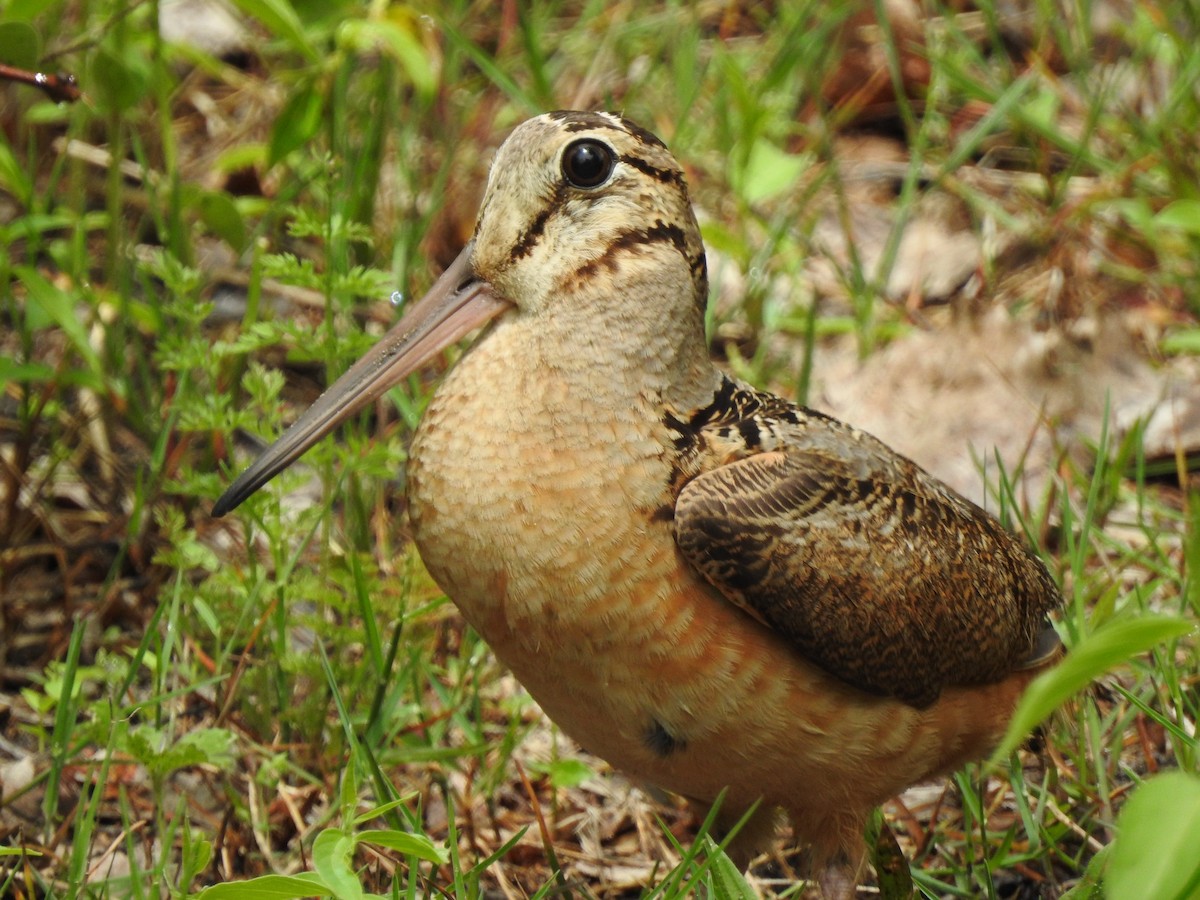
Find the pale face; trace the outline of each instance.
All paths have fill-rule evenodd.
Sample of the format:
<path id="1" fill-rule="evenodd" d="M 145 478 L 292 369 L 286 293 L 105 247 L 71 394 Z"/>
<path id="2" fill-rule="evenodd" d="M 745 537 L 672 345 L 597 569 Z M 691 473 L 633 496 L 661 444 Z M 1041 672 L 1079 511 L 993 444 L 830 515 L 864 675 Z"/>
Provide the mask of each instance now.
<path id="1" fill-rule="evenodd" d="M 663 143 L 634 124 L 608 113 L 551 113 L 526 121 L 515 130 L 496 153 L 475 231 L 473 264 L 475 272 L 499 295 L 526 311 L 538 311 L 568 292 L 570 276 L 583 270 L 601 268 L 614 249 L 627 250 L 639 243 L 671 242 L 691 261 L 703 257 L 682 171 Z"/>

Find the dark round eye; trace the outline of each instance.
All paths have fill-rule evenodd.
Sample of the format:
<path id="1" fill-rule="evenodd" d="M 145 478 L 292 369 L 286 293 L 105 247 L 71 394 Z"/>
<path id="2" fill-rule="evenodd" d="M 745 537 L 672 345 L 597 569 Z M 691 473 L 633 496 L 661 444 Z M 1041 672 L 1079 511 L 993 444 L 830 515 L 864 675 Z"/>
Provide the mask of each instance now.
<path id="1" fill-rule="evenodd" d="M 563 173 L 568 182 L 575 187 L 587 189 L 596 187 L 604 183 L 612 173 L 615 163 L 615 155 L 611 147 L 600 141 L 593 139 L 580 139 L 567 146 L 562 157 L 562 167 Z"/>

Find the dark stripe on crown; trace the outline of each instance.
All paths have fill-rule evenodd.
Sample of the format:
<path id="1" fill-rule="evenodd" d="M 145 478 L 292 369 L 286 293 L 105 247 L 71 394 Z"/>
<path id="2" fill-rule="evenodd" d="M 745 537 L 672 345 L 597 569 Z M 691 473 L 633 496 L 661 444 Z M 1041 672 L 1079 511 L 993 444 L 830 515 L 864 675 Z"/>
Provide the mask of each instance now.
<path id="1" fill-rule="evenodd" d="M 665 144 L 654 134 L 636 123 L 622 117 L 621 116 L 620 120 L 631 135 L 635 136 L 645 144 L 651 146 L 667 149 Z"/>
<path id="2" fill-rule="evenodd" d="M 546 114 L 554 121 L 565 123 L 565 130 L 571 133 L 596 129 L 604 129 L 622 132 L 631 135 L 645 144 L 666 149 L 665 145 L 657 136 L 633 122 L 620 116 L 610 116 L 595 112 L 586 112 L 566 110 L 559 110 Z"/>

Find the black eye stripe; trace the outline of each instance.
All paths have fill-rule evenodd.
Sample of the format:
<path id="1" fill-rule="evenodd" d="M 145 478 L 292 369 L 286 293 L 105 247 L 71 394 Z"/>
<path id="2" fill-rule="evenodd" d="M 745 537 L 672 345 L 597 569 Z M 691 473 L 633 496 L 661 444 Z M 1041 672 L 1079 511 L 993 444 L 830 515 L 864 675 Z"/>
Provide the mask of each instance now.
<path id="1" fill-rule="evenodd" d="M 598 187 L 606 182 L 611 175 L 616 162 L 616 154 L 609 145 L 596 138 L 582 138 L 567 145 L 562 156 L 562 171 L 565 179 L 572 186 L 586 190 Z"/>
<path id="2" fill-rule="evenodd" d="M 565 201 L 568 190 L 565 184 L 560 183 L 556 186 L 554 196 L 538 214 L 528 228 L 522 232 L 510 253 L 511 260 L 516 260 L 530 255 L 534 247 L 540 240 L 543 234 L 547 223 L 552 216 L 556 215 Z"/>

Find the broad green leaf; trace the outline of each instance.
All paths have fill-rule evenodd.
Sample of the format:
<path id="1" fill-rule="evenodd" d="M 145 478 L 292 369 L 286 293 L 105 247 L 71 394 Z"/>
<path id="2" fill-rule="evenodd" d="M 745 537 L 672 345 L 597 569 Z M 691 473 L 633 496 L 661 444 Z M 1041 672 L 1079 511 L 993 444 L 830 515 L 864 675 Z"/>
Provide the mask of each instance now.
<path id="1" fill-rule="evenodd" d="M 143 54 L 133 45 L 120 53 L 107 46 L 101 46 L 93 55 L 90 66 L 89 92 L 104 108 L 122 113 L 131 109 L 146 95 L 150 82 L 149 65 Z"/>
<path id="2" fill-rule="evenodd" d="M 194 873 L 200 873 L 207 867 L 212 858 L 213 852 L 212 843 L 207 840 L 196 838 L 189 842 L 185 840 L 186 864 L 187 870 Z"/>
<path id="3" fill-rule="evenodd" d="M 1110 900 L 1194 900 L 1200 896 L 1200 776 L 1177 771 L 1159 775 L 1144 782 L 1125 803 L 1118 820 L 1118 836 L 1113 846 L 1104 880 L 1107 895 Z"/>
<path id="4" fill-rule="evenodd" d="M 1154 224 L 1161 228 L 1171 228 L 1194 235 L 1200 235 L 1200 200 L 1188 199 L 1180 199 L 1169 204 L 1154 217 Z"/>
<path id="5" fill-rule="evenodd" d="M 101 373 L 101 366 L 99 358 L 89 341 L 83 322 L 77 316 L 73 299 L 64 291 L 54 285 L 32 267 L 23 265 L 13 266 L 14 272 L 27 291 L 27 321 L 31 328 L 37 329 L 56 325 L 66 334 L 77 353 L 82 357 L 93 372 Z"/>
<path id="6" fill-rule="evenodd" d="M 6 20 L 30 21 L 50 8 L 58 6 L 58 0 L 12 0 L 3 6 L 3 13 Z"/>
<path id="7" fill-rule="evenodd" d="M 778 195 L 789 189 L 811 163 L 807 156 L 788 154 L 764 138 L 755 142 L 751 149 L 745 169 L 740 179 L 740 192 L 746 201 L 753 204 Z"/>
<path id="8" fill-rule="evenodd" d="M 188 199 L 189 204 L 210 232 L 223 240 L 235 251 L 240 253 L 245 249 L 247 240 L 247 231 L 243 217 L 232 197 L 224 191 L 197 190 Z"/>
<path id="9" fill-rule="evenodd" d="M 0 62 L 19 68 L 31 71 L 38 69 L 38 64 L 41 57 L 41 39 L 36 30 L 25 22 L 11 21 L 0 22 Z"/>
<path id="10" fill-rule="evenodd" d="M 319 833 L 313 843 L 312 852 L 313 867 L 339 900 L 362 900 L 363 896 L 362 886 L 352 866 L 352 858 L 355 845 L 354 839 L 338 829 L 329 828 Z"/>
<path id="11" fill-rule="evenodd" d="M 272 129 L 267 158 L 267 168 L 272 167 L 312 139 L 320 126 L 325 101 L 323 96 L 312 82 L 299 87 L 280 112 Z"/>
<path id="12" fill-rule="evenodd" d="M 1011 720 L 1005 737 L 991 758 L 993 763 L 1004 761 L 1021 743 L 1027 734 L 1070 697 L 1110 670 L 1162 643 L 1191 632 L 1195 625 L 1183 619 L 1158 615 L 1145 615 L 1111 620 L 1080 641 L 1059 664 L 1036 678 L 1027 689 Z"/>

